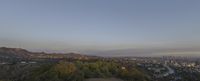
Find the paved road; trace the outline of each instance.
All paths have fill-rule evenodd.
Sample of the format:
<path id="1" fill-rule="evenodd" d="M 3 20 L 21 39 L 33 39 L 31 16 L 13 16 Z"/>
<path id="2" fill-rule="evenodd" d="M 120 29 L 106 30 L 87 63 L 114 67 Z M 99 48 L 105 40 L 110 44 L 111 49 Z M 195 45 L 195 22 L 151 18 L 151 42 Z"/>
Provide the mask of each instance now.
<path id="1" fill-rule="evenodd" d="M 167 76 L 174 73 L 174 70 L 167 65 L 168 64 L 164 64 L 164 68 L 165 66 L 168 70 L 168 72 L 164 73 L 163 76 Z"/>

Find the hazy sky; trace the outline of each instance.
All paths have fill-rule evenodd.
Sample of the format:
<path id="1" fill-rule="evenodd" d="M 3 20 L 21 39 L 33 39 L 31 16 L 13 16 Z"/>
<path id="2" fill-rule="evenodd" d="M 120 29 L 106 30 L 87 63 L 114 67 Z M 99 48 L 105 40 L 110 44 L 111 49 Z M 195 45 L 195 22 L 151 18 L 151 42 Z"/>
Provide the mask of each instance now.
<path id="1" fill-rule="evenodd" d="M 162 47 L 163 48 L 200 48 L 200 0 L 0 0 L 0 46 L 19 47 L 29 49 L 34 49 L 67 50 L 72 51 L 93 50 L 102 50 L 106 49 L 113 50 L 119 49 L 158 48 Z"/>

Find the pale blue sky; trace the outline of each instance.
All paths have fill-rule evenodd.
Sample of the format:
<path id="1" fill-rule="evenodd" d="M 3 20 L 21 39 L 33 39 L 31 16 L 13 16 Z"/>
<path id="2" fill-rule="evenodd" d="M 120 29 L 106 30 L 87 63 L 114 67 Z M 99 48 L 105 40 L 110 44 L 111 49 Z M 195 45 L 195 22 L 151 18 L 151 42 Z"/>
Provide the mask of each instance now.
<path id="1" fill-rule="evenodd" d="M 126 49 L 142 47 L 172 47 L 180 45 L 191 47 L 195 46 L 200 47 L 200 1 L 198 0 L 0 0 L 0 46 L 19 47 L 30 49 L 49 49 L 53 50 L 64 49 L 79 51 L 80 50 L 86 50 L 109 49 Z"/>

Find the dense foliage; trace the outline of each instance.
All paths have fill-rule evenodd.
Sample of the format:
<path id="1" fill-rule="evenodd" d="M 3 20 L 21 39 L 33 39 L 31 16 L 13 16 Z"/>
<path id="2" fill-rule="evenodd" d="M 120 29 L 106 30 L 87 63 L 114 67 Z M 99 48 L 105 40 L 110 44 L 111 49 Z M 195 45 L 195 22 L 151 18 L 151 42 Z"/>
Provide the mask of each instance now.
<path id="1" fill-rule="evenodd" d="M 118 64 L 113 62 L 105 62 L 101 61 L 93 62 L 73 62 L 75 63 L 61 61 L 57 64 L 49 68 L 50 67 L 43 67 L 43 69 L 40 68 L 39 71 L 36 71 L 32 74 L 36 75 L 32 78 L 32 80 L 36 81 L 82 81 L 87 78 L 100 78 L 117 77 L 123 79 L 127 81 L 145 81 L 146 79 L 145 75 L 143 73 L 136 69 L 135 68 L 127 69 L 124 66 L 124 69 L 121 68 L 123 67 Z"/>
<path id="2" fill-rule="evenodd" d="M 10 77 L 4 78 L 6 77 L 1 77 L 2 81 L 84 81 L 85 79 L 92 78 L 108 78 L 113 77 L 122 79 L 125 81 L 146 81 L 148 80 L 146 76 L 139 70 L 133 67 L 129 69 L 123 66 L 118 63 L 101 61 L 89 62 L 85 62 L 79 61 L 73 62 L 61 61 L 58 63 L 38 65 L 36 66 L 38 67 L 29 67 L 34 65 L 25 66 L 22 68 L 19 67 L 23 67 L 21 66 L 16 66 L 19 68 L 14 68 L 17 69 L 22 70 L 24 71 L 17 71 L 17 70 L 13 71 L 14 70 L 13 68 L 7 69 L 8 70 L 14 72 L 8 73 L 6 75 L 6 71 L 4 76 L 11 74 L 13 74 L 14 77 Z M 32 68 L 33 69 L 28 69 L 28 68 Z M 17 73 L 14 73 L 15 72 Z"/>

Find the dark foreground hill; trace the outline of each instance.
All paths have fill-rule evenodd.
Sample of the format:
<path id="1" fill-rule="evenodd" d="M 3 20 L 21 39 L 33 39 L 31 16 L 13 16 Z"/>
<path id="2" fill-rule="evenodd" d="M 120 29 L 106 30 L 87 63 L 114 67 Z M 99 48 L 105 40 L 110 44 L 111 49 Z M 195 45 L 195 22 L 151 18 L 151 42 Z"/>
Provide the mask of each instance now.
<path id="1" fill-rule="evenodd" d="M 145 74 L 140 70 L 134 67 L 130 68 L 127 68 L 118 63 L 113 62 L 99 61 L 83 62 L 85 61 L 75 61 L 71 62 L 67 61 L 61 61 L 57 63 L 53 63 L 33 64 L 20 64 L 4 65 L 0 65 L 0 81 L 109 81 L 113 80 L 124 81 L 150 81 L 147 76 L 146 74 Z"/>
<path id="2" fill-rule="evenodd" d="M 119 63 L 118 61 L 110 59 L 105 60 L 100 57 L 83 55 L 79 54 L 72 53 L 60 54 L 51 53 L 37 52 L 31 52 L 24 49 L 18 48 L 11 48 L 1 47 L 0 50 L 0 81 L 97 81 L 101 80 L 105 81 L 116 80 L 122 81 L 120 80 L 127 81 L 149 81 L 149 77 L 139 69 L 132 65 L 132 67 L 124 65 L 123 63 Z M 56 60 L 57 61 L 52 61 L 52 60 Z"/>
<path id="3" fill-rule="evenodd" d="M 129 68 L 118 62 L 111 60 L 100 59 L 100 57 L 90 56 L 72 53 L 60 54 L 51 53 L 37 52 L 31 52 L 24 49 L 18 48 L 11 48 L 1 47 L 0 50 L 0 81 L 96 81 L 103 80 L 105 81 L 114 80 L 113 78 L 115 78 L 115 80 L 131 81 L 147 81 L 149 80 L 146 74 L 145 74 L 140 70 L 134 67 Z M 40 60 L 43 59 L 47 59 L 49 60 L 42 61 Z M 57 61 L 52 61 L 52 59 Z"/>

